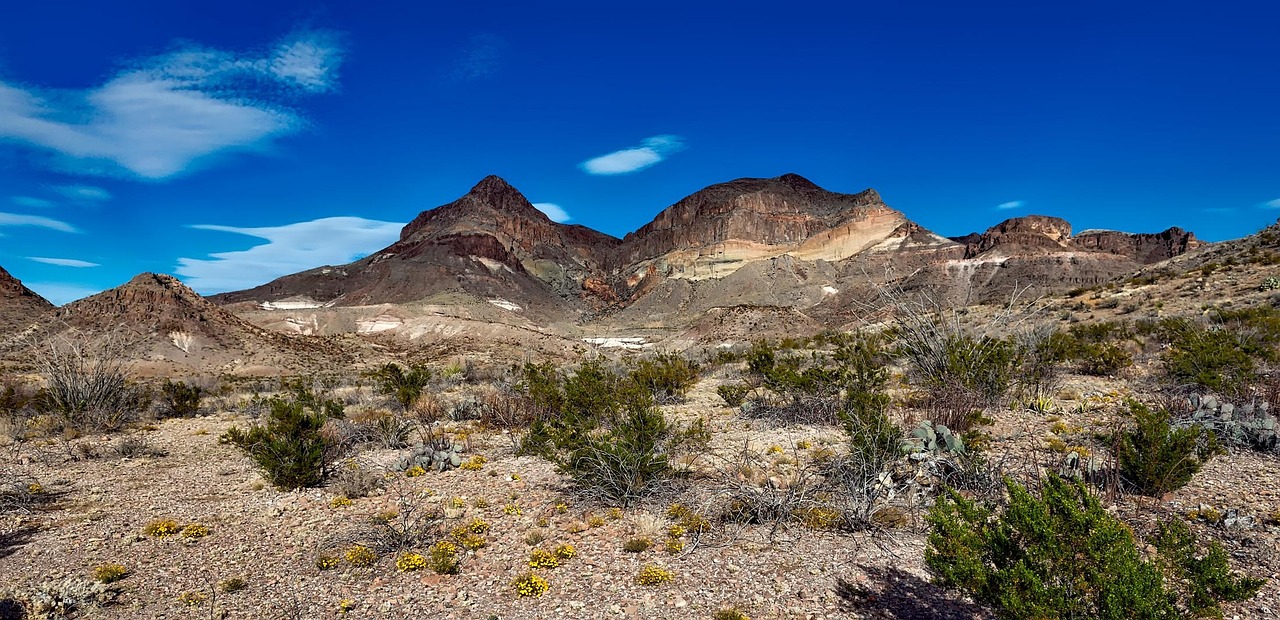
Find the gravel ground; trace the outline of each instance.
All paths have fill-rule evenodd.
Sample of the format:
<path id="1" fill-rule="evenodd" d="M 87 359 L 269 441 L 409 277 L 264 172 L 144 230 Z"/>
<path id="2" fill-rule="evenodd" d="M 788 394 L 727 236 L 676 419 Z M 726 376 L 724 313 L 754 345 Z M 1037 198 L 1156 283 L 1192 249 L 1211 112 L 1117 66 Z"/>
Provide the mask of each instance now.
<path id="1" fill-rule="evenodd" d="M 168 420 L 138 434 L 169 454 L 155 457 L 70 459 L 76 451 L 61 440 L 42 445 L 29 441 L 6 447 L 1 465 L 40 479 L 52 501 L 40 511 L 0 517 L 0 591 L 26 588 L 49 579 L 88 575 L 95 566 L 112 563 L 129 568 L 116 604 L 90 610 L 88 618 L 408 618 L 427 612 L 446 618 L 710 618 L 717 609 L 733 604 L 754 618 L 985 618 L 980 609 L 930 584 L 923 566 L 924 535 L 919 523 L 883 536 L 859 536 L 792 528 L 770 540 L 768 530 L 753 528 L 686 541 L 684 553 L 668 555 L 660 544 L 640 554 L 623 552 L 621 543 L 640 532 L 668 525 L 663 504 L 627 508 L 619 517 L 605 508 L 578 503 L 552 465 L 538 459 L 514 456 L 505 438 L 490 433 L 474 436 L 472 451 L 489 459 L 481 471 L 456 470 L 388 481 L 386 491 L 334 508 L 331 488 L 282 493 L 266 485 L 249 460 L 217 437 L 242 418 L 227 414 L 201 418 Z M 1227 617 L 1274 618 L 1280 586 L 1280 529 L 1261 518 L 1280 509 L 1277 459 L 1246 452 L 1216 459 L 1189 485 L 1164 501 L 1124 498 L 1110 508 L 1141 524 L 1207 504 L 1257 517 L 1245 530 L 1198 524 L 1199 531 L 1224 541 L 1243 571 L 1271 579 L 1257 599 L 1227 608 Z M 378 513 L 407 505 L 438 506 L 458 497 L 466 507 L 445 512 L 443 531 L 480 517 L 489 523 L 488 546 L 463 556 L 459 575 L 398 571 L 393 556 L 380 557 L 372 567 L 316 568 L 317 556 L 341 551 L 343 542 L 356 540 Z M 839 431 L 816 427 L 768 428 L 735 415 L 714 396 L 715 381 L 703 381 L 685 404 L 667 408 L 673 419 L 708 418 L 717 453 L 782 444 L 790 453 L 801 439 L 820 447 L 839 443 Z M 1027 461 L 1044 458 L 1044 439 L 1054 418 L 1011 411 L 998 415 L 993 450 Z M 556 568 L 537 570 L 551 585 L 542 598 L 517 597 L 510 582 L 528 569 L 531 531 L 545 536 L 539 547 L 573 544 L 579 553 Z M 208 526 L 210 535 L 196 540 L 144 536 L 144 525 L 162 518 Z M 673 581 L 659 586 L 637 585 L 636 574 L 648 563 L 671 570 Z M 1099 413 L 1060 414 L 1068 425 L 1099 424 Z M 381 449 L 361 455 L 366 461 L 389 463 L 398 453 Z M 119 435 L 74 440 L 97 446 L 104 454 Z M 241 577 L 246 587 L 234 593 L 220 592 L 217 583 Z M 197 606 L 182 602 L 194 592 L 205 598 Z M 1089 384 L 1077 387 L 1082 397 L 1100 389 Z"/>

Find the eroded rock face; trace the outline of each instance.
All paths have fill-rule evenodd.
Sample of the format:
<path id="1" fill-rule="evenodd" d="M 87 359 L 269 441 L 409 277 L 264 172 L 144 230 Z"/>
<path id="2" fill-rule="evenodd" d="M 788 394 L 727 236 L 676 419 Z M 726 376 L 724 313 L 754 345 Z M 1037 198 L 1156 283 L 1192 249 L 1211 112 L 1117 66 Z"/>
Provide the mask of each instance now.
<path id="1" fill-rule="evenodd" d="M 973 258 L 1000 247 L 1002 253 L 1014 254 L 1021 253 L 1039 253 L 1043 251 L 1061 251 L 1069 249 L 1072 228 L 1068 222 L 1060 218 L 1045 216 L 1032 215 L 1005 220 L 981 234 L 973 233 L 964 237 L 952 239 L 965 243 L 965 258 Z"/>
<path id="2" fill-rule="evenodd" d="M 1205 243 L 1197 239 L 1193 233 L 1174 226 L 1160 233 L 1128 233 L 1116 231 L 1085 231 L 1073 238 L 1073 245 L 1080 248 L 1129 257 L 1145 265 L 1169 259 L 1205 245 Z"/>
<path id="3" fill-rule="evenodd" d="M 981 234 L 975 233 L 951 239 L 965 245 L 965 258 L 975 258 L 993 251 L 1004 256 L 1032 255 L 1045 253 L 1078 251 L 1103 253 L 1126 257 L 1139 264 L 1144 265 L 1168 259 L 1205 245 L 1191 233 L 1177 227 L 1158 233 L 1132 233 L 1104 230 L 1084 231 L 1073 237 L 1071 224 L 1061 218 L 1032 215 L 1005 220 Z"/>

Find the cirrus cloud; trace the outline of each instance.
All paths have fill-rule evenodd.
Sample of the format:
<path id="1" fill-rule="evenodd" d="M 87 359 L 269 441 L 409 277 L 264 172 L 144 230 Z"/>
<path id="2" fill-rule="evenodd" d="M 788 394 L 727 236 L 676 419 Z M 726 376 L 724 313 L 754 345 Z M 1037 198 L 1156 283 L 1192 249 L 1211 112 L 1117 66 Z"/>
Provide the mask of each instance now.
<path id="1" fill-rule="evenodd" d="M 100 264 L 76 259 L 41 257 L 27 257 L 27 259 L 35 262 L 52 265 L 59 266 L 79 268 L 88 268 L 101 266 Z"/>
<path id="2" fill-rule="evenodd" d="M 204 294 L 251 288 L 281 276 L 325 265 L 345 264 L 396 242 L 404 223 L 387 222 L 354 217 L 330 217 L 280 226 L 255 228 L 200 224 L 189 228 L 231 233 L 263 239 L 268 242 L 245 250 L 213 253 L 207 258 L 179 258 L 175 272 L 193 289 Z"/>
<path id="3" fill-rule="evenodd" d="M 83 90 L 56 90 L 22 87 L 0 80 L 0 140 L 12 140 L 51 155 L 55 168 L 81 174 L 163 180 L 189 170 L 193 165 L 218 154 L 262 150 L 275 138 L 298 131 L 306 125 L 290 102 L 299 95 L 321 93 L 335 89 L 342 52 L 336 34 L 308 30 L 280 41 L 264 55 L 246 55 L 189 45 L 163 55 L 138 61 L 101 85 Z"/>
<path id="4" fill-rule="evenodd" d="M 1006 202 L 1000 204 L 995 207 L 998 210 L 1009 210 L 1021 208 L 1025 205 L 1025 201 L 1021 200 L 1014 200 Z"/>
<path id="5" fill-rule="evenodd" d="M 669 155 L 684 149 L 684 142 L 681 137 L 673 135 L 659 135 L 644 139 L 639 146 L 623 149 L 581 162 L 580 167 L 589 174 L 598 175 L 616 175 L 633 173 L 647 168 L 664 160 Z"/>
<path id="6" fill-rule="evenodd" d="M 1272 200 L 1263 203 L 1263 207 L 1267 208 L 1271 208 L 1280 209 L 1280 198 Z"/>
<path id="7" fill-rule="evenodd" d="M 80 231 L 73 226 L 65 222 L 42 216 L 8 213 L 0 212 L 0 227 L 33 227 L 42 228 L 69 233 L 76 233 Z"/>

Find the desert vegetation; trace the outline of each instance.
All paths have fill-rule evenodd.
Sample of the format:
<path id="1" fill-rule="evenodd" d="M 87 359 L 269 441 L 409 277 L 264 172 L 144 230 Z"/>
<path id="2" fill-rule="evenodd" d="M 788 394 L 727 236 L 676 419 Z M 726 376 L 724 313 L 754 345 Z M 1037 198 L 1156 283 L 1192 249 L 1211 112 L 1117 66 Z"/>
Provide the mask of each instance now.
<path id="1" fill-rule="evenodd" d="M 1273 495 L 1253 503 L 1212 491 L 1236 466 L 1274 472 L 1280 442 L 1274 413 L 1280 313 L 1270 308 L 1217 308 L 1196 317 L 1060 323 L 1027 305 L 967 317 L 897 291 L 886 295 L 891 318 L 813 337 L 754 341 L 729 350 L 598 355 L 548 362 L 406 358 L 327 376 L 213 382 L 197 377 L 139 381 L 120 358 L 86 348 L 92 341 L 54 343 L 42 364 L 7 376 L 0 394 L 0 425 L 13 458 L 0 469 L 0 514 L 10 525 L 0 545 L 0 564 L 13 576 L 0 607 L 23 617 L 69 617 L 97 612 L 133 617 L 251 613 L 267 600 L 278 617 L 389 617 L 397 610 L 444 606 L 492 617 L 542 616 L 562 607 L 587 618 L 595 605 L 642 605 L 653 616 L 730 618 L 882 612 L 894 617 L 951 604 L 975 617 L 1206 617 L 1259 613 L 1258 593 L 1273 590 L 1257 540 L 1277 541 L 1280 507 Z M 26 551 L 80 522 L 94 523 L 107 537 L 72 536 L 47 566 Z M 916 580 L 908 596 L 881 578 L 903 557 L 913 569 L 894 578 Z M 110 491 L 95 491 L 64 472 L 102 477 Z M 207 565 L 207 580 L 163 576 Z M 153 484 L 172 474 L 201 490 Z M 783 570 L 775 589 L 753 584 Z M 106 493 L 122 493 L 123 512 L 105 500 Z M 125 468 L 142 476 L 126 487 Z"/>

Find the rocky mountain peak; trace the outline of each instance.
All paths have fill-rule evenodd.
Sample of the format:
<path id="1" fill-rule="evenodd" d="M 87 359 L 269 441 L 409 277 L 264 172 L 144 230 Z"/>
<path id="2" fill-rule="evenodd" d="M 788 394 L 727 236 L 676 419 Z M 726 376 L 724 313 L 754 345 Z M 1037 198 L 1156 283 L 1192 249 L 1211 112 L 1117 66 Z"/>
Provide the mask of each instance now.
<path id="1" fill-rule="evenodd" d="M 0 267 L 0 301 L 12 303 L 16 302 L 35 307 L 53 308 L 52 304 L 39 295 L 29 289 L 4 269 Z"/>

